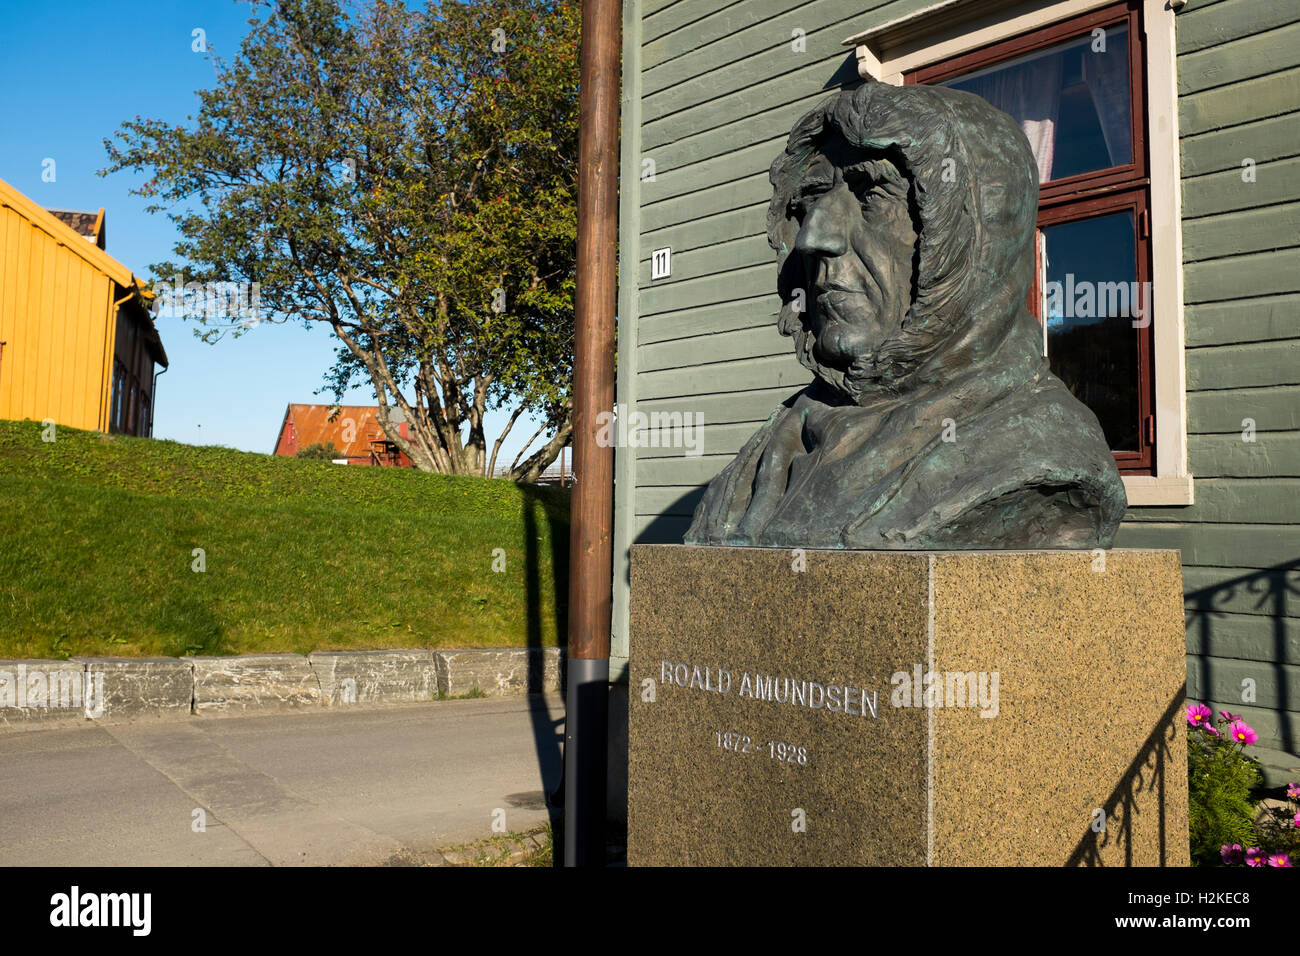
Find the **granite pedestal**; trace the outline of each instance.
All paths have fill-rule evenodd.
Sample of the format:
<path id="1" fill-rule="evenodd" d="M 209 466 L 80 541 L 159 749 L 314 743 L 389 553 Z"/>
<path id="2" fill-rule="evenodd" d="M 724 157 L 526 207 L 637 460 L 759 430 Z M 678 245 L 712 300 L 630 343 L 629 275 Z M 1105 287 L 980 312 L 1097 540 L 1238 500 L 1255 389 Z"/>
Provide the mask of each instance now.
<path id="1" fill-rule="evenodd" d="M 632 548 L 629 710 L 628 861 L 634 865 L 1188 865 L 1184 698 L 1185 656 L 1180 562 L 1177 551 L 866 552 L 645 545 Z"/>

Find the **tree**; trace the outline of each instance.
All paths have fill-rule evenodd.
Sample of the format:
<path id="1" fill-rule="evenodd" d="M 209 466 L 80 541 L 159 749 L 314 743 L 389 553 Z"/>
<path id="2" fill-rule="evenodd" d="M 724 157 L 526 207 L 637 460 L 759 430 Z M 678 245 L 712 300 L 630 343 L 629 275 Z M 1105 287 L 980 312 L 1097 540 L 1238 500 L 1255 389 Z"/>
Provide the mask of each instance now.
<path id="1" fill-rule="evenodd" d="M 326 322 L 341 344 L 326 380 L 338 401 L 357 378 L 372 383 L 384 432 L 420 469 L 465 474 L 492 474 L 503 439 L 525 411 L 538 416 L 555 437 L 510 472 L 516 479 L 532 479 L 555 458 L 571 434 L 579 10 L 574 5 L 533 0 L 445 0 L 418 11 L 380 0 L 354 18 L 335 0 L 280 0 L 265 4 L 231 65 L 215 58 L 217 84 L 204 92 L 191 126 L 137 118 L 105 142 L 110 164 L 101 174 L 130 169 L 150 177 L 136 192 L 151 199 L 150 212 L 166 211 L 179 228 L 188 289 L 256 283 L 259 313 L 254 320 L 232 323 L 209 295 L 192 304 L 172 290 L 169 304 L 206 327 L 205 338 L 245 334 L 260 320 Z M 513 407 L 508 423 L 489 450 L 483 425 L 486 409 Z M 408 439 L 391 419 L 396 407 L 410 424 Z M 152 266 L 159 277 L 183 272 L 171 262 Z"/>

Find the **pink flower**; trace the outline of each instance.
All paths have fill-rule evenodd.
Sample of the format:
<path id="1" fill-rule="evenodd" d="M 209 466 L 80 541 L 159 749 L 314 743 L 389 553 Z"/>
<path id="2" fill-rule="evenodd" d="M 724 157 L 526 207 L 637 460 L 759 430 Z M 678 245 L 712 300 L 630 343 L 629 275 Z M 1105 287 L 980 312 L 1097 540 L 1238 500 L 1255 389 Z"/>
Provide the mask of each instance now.
<path id="1" fill-rule="evenodd" d="M 1288 854 L 1284 853 L 1280 853 L 1268 857 L 1268 866 L 1273 867 L 1293 867 Z"/>
<path id="2" fill-rule="evenodd" d="M 1207 735 L 1217 738 L 1222 738 L 1221 732 L 1216 728 L 1207 724 L 1203 729 Z"/>
<path id="3" fill-rule="evenodd" d="M 1225 710 L 1221 710 L 1220 713 L 1220 717 L 1228 721 L 1241 721 L 1241 717 Z"/>
<path id="4" fill-rule="evenodd" d="M 1243 721 L 1239 720 L 1231 723 L 1228 728 L 1228 735 L 1230 739 L 1237 743 L 1247 746 L 1255 744 L 1258 739 L 1258 734 L 1248 725 Z"/>
<path id="5" fill-rule="evenodd" d="M 1209 721 L 1212 716 L 1212 712 L 1210 708 L 1202 704 L 1197 704 L 1193 705 L 1189 705 L 1186 709 L 1187 719 L 1190 726 L 1209 726 Z"/>
<path id="6" fill-rule="evenodd" d="M 1300 829 L 1300 812 L 1297 812 L 1293 819 L 1293 825 Z"/>
<path id="7" fill-rule="evenodd" d="M 1246 862 L 1247 866 L 1256 867 L 1261 867 L 1265 865 L 1267 856 L 1261 848 L 1251 848 L 1246 850 Z"/>
<path id="8" fill-rule="evenodd" d="M 1300 798 L 1300 784 L 1292 783 L 1287 785 L 1287 797 L 1294 799 Z"/>
<path id="9" fill-rule="evenodd" d="M 1243 847 L 1239 844 L 1225 845 L 1221 847 L 1221 856 L 1224 864 L 1230 866 L 1237 865 L 1241 865 L 1244 859 Z"/>

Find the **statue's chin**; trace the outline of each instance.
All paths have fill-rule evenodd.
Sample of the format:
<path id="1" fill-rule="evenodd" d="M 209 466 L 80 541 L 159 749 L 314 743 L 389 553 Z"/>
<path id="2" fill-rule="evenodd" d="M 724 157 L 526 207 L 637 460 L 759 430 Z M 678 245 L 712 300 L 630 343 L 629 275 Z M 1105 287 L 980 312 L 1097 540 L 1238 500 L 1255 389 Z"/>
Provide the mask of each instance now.
<path id="1" fill-rule="evenodd" d="M 888 338 L 897 331 L 902 316 L 885 315 L 871 305 L 867 297 L 861 294 L 829 293 L 818 300 L 819 307 L 810 318 L 809 327 L 813 334 L 812 355 L 820 365 L 848 373 L 854 368 L 863 369 Z"/>
<path id="2" fill-rule="evenodd" d="M 803 362 L 827 390 L 840 398 L 844 404 L 859 404 L 869 387 L 867 375 L 855 375 L 852 368 L 841 368 L 820 363 L 810 357 L 808 361 Z M 871 356 L 864 357 L 858 369 L 870 369 Z"/>
<path id="3" fill-rule="evenodd" d="M 869 343 L 860 330 L 842 330 L 842 334 L 827 337 L 810 333 L 808 347 L 800 353 L 804 363 L 821 381 L 853 403 L 858 403 L 873 376 L 874 358 L 880 343 Z"/>
<path id="4" fill-rule="evenodd" d="M 801 364 L 813 372 L 822 383 L 849 404 L 864 404 L 880 387 L 880 373 L 875 363 L 882 348 L 901 327 L 903 314 L 884 318 L 878 310 L 864 306 L 862 294 L 836 293 L 819 296 L 818 307 L 809 315 L 792 314 L 800 321 L 786 334 L 794 335 L 796 355 Z"/>

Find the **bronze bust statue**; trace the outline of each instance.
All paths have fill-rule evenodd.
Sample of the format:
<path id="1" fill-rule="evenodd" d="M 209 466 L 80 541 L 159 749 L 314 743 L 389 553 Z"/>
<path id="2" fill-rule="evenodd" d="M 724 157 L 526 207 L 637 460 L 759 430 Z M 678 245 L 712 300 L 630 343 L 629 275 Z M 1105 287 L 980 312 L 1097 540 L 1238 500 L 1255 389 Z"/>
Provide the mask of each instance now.
<path id="1" fill-rule="evenodd" d="M 1025 305 L 1033 273 L 1038 177 L 1030 146 L 1014 120 L 972 93 L 932 86 L 897 87 L 873 82 L 833 96 L 797 122 L 769 175 L 775 191 L 767 215 L 769 241 L 778 254 L 779 330 L 794 339 L 798 359 L 816 375 L 812 383 L 783 403 L 707 488 L 685 539 L 687 544 L 862 549 L 1054 549 L 1110 547 L 1126 506 L 1124 488 L 1097 419 L 1049 370 L 1040 327 Z"/>

